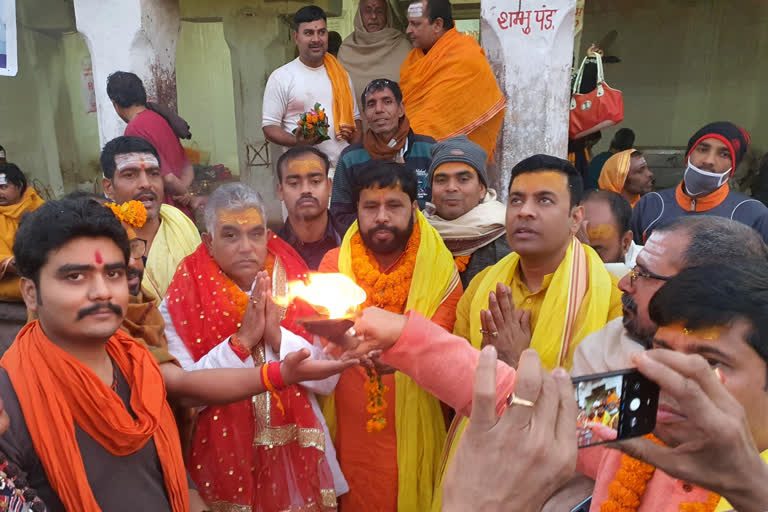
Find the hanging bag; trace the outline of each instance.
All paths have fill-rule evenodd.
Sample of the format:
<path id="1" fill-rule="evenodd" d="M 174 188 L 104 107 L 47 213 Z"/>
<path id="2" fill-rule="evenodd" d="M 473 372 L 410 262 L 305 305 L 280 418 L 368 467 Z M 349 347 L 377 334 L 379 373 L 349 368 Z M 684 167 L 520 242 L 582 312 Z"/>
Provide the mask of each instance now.
<path id="1" fill-rule="evenodd" d="M 570 110 L 569 129 L 569 140 L 578 139 L 590 134 L 619 123 L 624 119 L 624 107 L 622 91 L 609 87 L 605 80 L 601 56 L 596 53 L 597 75 L 597 83 L 596 88 L 588 93 L 579 93 L 586 63 L 588 57 L 585 57 L 573 82 Z"/>

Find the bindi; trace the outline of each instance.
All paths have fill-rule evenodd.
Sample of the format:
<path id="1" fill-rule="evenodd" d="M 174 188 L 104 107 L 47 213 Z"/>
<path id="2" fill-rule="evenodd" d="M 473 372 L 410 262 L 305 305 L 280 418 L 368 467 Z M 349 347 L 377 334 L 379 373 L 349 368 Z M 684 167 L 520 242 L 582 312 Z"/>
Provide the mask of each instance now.
<path id="1" fill-rule="evenodd" d="M 97 264 L 101 264 L 103 263 L 103 259 L 101 253 L 97 250 L 96 252 L 95 250 L 94 257 L 95 261 Z"/>

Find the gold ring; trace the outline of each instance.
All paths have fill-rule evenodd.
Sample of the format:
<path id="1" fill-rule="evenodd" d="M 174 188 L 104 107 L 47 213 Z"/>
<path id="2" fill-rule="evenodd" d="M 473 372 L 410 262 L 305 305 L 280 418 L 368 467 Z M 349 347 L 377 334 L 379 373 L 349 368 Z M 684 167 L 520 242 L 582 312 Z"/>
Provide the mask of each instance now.
<path id="1" fill-rule="evenodd" d="M 514 393 L 510 393 L 507 398 L 507 407 L 511 407 L 513 405 L 519 405 L 529 407 L 534 407 L 534 402 L 517 397 Z"/>
<path id="2" fill-rule="evenodd" d="M 498 331 L 489 331 L 485 330 L 482 328 L 480 328 L 479 331 L 482 334 L 488 334 L 492 336 L 493 337 L 497 337 L 498 335 Z"/>

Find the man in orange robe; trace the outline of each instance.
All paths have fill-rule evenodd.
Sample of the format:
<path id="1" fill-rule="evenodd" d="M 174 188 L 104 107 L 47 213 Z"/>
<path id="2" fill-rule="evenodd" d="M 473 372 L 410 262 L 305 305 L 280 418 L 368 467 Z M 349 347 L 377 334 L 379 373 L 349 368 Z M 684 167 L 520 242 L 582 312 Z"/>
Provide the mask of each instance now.
<path id="1" fill-rule="evenodd" d="M 11 427 L 0 439 L 0 450 L 26 474 L 26 480 L 36 489 L 50 512 L 78 511 L 89 512 L 125 509 L 126 503 L 140 504 L 143 510 L 202 511 L 202 503 L 192 509 L 179 438 L 158 365 L 148 350 L 119 329 L 129 302 L 126 272 L 130 246 L 124 229 L 111 211 L 92 201 L 52 201 L 41 206 L 21 222 L 13 252 L 20 277 L 20 291 L 27 307 L 40 318 L 25 326 L 0 362 L 0 393 L 11 419 Z"/>
<path id="2" fill-rule="evenodd" d="M 439 401 L 404 375 L 378 363 L 374 374 L 361 367 L 348 368 L 341 376 L 332 400 L 326 402 L 324 409 L 331 430 L 336 426 L 335 441 L 342 469 L 350 485 L 350 492 L 341 499 L 342 509 L 357 511 L 428 510 L 445 440 L 445 423 Z M 356 197 L 358 219 L 347 232 L 341 246 L 327 253 L 319 267 L 320 272 L 340 272 L 350 277 L 367 292 L 366 306 L 373 305 L 398 313 L 414 309 L 450 331 L 455 321 L 455 309 L 463 290 L 453 258 L 435 229 L 430 226 L 417 207 L 417 178 L 404 164 L 374 160 L 361 170 Z M 368 389 L 383 386 L 383 411 L 371 404 Z"/>
<path id="3" fill-rule="evenodd" d="M 402 90 L 406 114 L 414 132 L 434 137 L 438 142 L 463 134 L 484 149 L 491 159 L 495 150 L 498 133 L 503 121 L 506 102 L 482 48 L 471 36 L 458 32 L 455 28 L 449 0 L 421 0 L 411 3 L 408 9 L 408 27 L 406 32 L 414 47 L 401 66 L 399 84 Z"/>

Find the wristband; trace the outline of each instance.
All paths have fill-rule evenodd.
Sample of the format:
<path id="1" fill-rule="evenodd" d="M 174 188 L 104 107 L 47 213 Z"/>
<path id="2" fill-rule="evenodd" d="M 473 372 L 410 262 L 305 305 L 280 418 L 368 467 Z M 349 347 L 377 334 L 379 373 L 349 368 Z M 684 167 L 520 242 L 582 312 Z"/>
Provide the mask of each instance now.
<path id="1" fill-rule="evenodd" d="M 276 400 L 277 406 L 281 412 L 285 415 L 285 410 L 281 400 L 273 384 L 270 380 L 268 375 L 269 371 L 269 364 L 264 364 L 261 368 L 261 372 L 262 382 L 264 386 L 272 395 Z"/>
<path id="2" fill-rule="evenodd" d="M 281 364 L 278 360 L 278 362 L 271 362 L 267 365 L 268 367 L 267 373 L 270 381 L 274 386 L 277 390 L 281 390 L 286 387 L 282 376 L 281 368 Z"/>
<path id="3" fill-rule="evenodd" d="M 249 358 L 252 354 L 251 350 L 244 346 L 239 340 L 235 333 L 229 338 L 229 343 L 230 347 L 235 354 L 243 361 Z"/>

